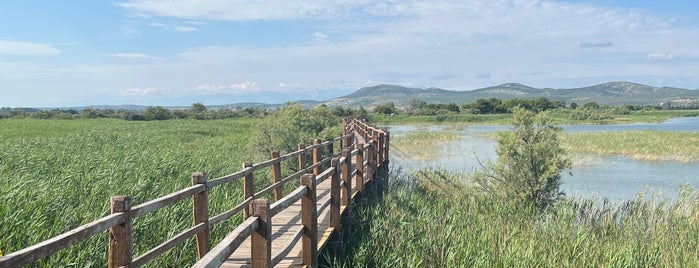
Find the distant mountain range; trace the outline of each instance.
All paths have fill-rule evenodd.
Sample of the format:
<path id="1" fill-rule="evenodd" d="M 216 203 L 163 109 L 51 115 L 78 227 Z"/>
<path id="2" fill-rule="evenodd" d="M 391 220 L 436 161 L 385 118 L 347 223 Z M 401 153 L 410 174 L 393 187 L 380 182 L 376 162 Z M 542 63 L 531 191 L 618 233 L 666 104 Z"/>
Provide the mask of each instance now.
<path id="1" fill-rule="evenodd" d="M 412 88 L 386 84 L 362 88 L 351 94 L 325 101 L 305 100 L 295 101 L 307 107 L 323 104 L 330 106 L 361 107 L 370 108 L 388 102 L 392 102 L 399 107 L 405 107 L 410 99 L 418 99 L 430 103 L 446 103 L 453 102 L 460 104 L 473 102 L 478 99 L 485 98 L 511 99 L 515 98 L 530 99 L 545 97 L 552 101 L 561 100 L 570 103 L 574 102 L 581 105 L 590 102 L 596 102 L 601 105 L 656 105 L 667 102 L 678 104 L 699 103 L 699 89 L 695 90 L 667 87 L 656 87 L 624 81 L 617 81 L 587 87 L 563 89 L 545 88 L 536 88 L 516 83 L 509 83 L 467 91 L 455 91 L 436 88 Z M 283 106 L 285 104 L 272 104 L 248 102 L 222 105 L 206 105 L 210 109 L 231 109 L 248 107 L 263 108 L 274 108 Z M 145 110 L 148 106 L 128 105 L 97 105 L 82 107 L 66 107 L 61 109 L 72 109 L 81 110 L 87 108 L 95 109 L 134 110 Z M 189 106 L 170 106 L 169 109 L 180 109 L 189 108 Z"/>
<path id="2" fill-rule="evenodd" d="M 429 103 L 445 103 L 454 102 L 458 104 L 473 102 L 481 98 L 513 99 L 513 98 L 534 99 L 544 96 L 550 100 L 560 100 L 570 103 L 574 102 L 580 104 L 595 102 L 602 105 L 655 105 L 666 102 L 681 103 L 699 103 L 699 90 L 694 90 L 666 87 L 654 87 L 630 82 L 618 81 L 580 88 L 561 89 L 545 88 L 535 88 L 516 83 L 509 83 L 468 91 L 454 91 L 435 88 L 411 88 L 393 85 L 380 85 L 363 88 L 352 94 L 324 102 L 326 105 L 333 106 L 338 105 L 354 107 L 361 106 L 370 107 L 390 101 L 397 106 L 407 106 L 408 100 L 413 99 L 419 99 Z"/>

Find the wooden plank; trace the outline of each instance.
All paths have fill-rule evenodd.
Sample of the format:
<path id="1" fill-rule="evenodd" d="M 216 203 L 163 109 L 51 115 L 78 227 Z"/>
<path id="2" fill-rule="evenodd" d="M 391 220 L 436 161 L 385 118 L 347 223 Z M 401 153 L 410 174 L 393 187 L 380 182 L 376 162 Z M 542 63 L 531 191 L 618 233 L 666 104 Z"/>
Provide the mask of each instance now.
<path id="1" fill-rule="evenodd" d="M 243 178 L 246 175 L 253 173 L 254 170 L 251 168 L 244 168 L 244 169 L 235 173 L 211 180 L 207 182 L 207 187 L 210 188 L 226 183 L 232 182 L 237 179 Z"/>
<path id="2" fill-rule="evenodd" d="M 274 203 L 271 207 L 269 213 L 274 216 L 298 201 L 306 194 L 307 188 L 305 187 L 299 187 L 291 193 L 280 200 Z"/>
<path id="3" fill-rule="evenodd" d="M 207 229 L 207 224 L 204 222 L 190 228 L 171 238 L 138 257 L 131 262 L 132 267 L 140 267 L 171 249 L 172 248 L 182 243 L 193 236 L 197 233 L 201 232 Z"/>
<path id="4" fill-rule="evenodd" d="M 251 217 L 246 220 L 225 237 L 222 241 L 194 265 L 193 268 L 216 267 L 221 266 L 230 255 L 249 237 L 251 233 L 257 230 L 259 222 L 257 217 Z"/>
<path id="5" fill-rule="evenodd" d="M 133 207 L 131 208 L 130 212 L 133 218 L 139 217 L 148 213 L 152 212 L 156 210 L 173 204 L 181 200 L 189 198 L 196 194 L 200 193 L 206 190 L 206 186 L 203 184 L 198 184 L 178 191 Z"/>
<path id="6" fill-rule="evenodd" d="M 18 267 L 32 263 L 70 246 L 83 240 L 103 232 L 111 227 L 124 222 L 127 217 L 126 213 L 114 213 L 97 220 L 81 226 L 70 231 L 21 250 L 7 254 L 4 256 L 0 257 L 0 267 Z"/>
<path id="7" fill-rule="evenodd" d="M 228 219 L 239 212 L 243 210 L 252 202 L 253 198 L 254 197 L 250 197 L 245 200 L 232 209 L 216 216 L 210 218 L 209 221 L 209 225 L 210 227 L 223 221 Z"/>

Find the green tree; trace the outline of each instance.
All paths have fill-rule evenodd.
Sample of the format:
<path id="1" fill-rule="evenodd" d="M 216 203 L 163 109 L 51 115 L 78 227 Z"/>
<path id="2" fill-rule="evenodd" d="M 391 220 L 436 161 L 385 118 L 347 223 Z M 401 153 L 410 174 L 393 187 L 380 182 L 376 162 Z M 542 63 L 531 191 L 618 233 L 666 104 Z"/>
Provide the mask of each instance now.
<path id="1" fill-rule="evenodd" d="M 407 111 L 410 113 L 417 113 L 422 109 L 427 106 L 427 103 L 425 101 L 417 99 L 410 99 L 409 98 Z"/>
<path id="2" fill-rule="evenodd" d="M 516 106 L 513 110 L 513 131 L 499 133 L 497 139 L 498 145 L 496 150 L 498 157 L 496 162 L 486 163 L 485 170 L 478 174 L 477 181 L 482 188 L 487 191 L 526 206 L 533 206 L 542 211 L 552 206 L 564 193 L 559 189 L 562 170 L 571 168 L 571 164 L 559 142 L 558 135 L 560 128 L 550 125 L 549 120 L 545 113 L 537 114 Z"/>
<path id="3" fill-rule="evenodd" d="M 396 108 L 393 102 L 389 102 L 375 106 L 374 113 L 388 115 L 393 114 L 396 112 Z"/>
<path id="4" fill-rule="evenodd" d="M 145 120 L 166 120 L 171 118 L 171 116 L 170 112 L 166 109 L 160 106 L 149 106 L 144 112 L 143 116 L 145 117 Z"/>
<path id="5" fill-rule="evenodd" d="M 596 102 L 588 102 L 583 105 L 583 108 L 598 109 L 600 108 L 600 105 Z"/>
<path id="6" fill-rule="evenodd" d="M 193 103 L 191 109 L 191 117 L 199 120 L 206 119 L 206 114 L 207 108 L 201 103 L 200 103 L 196 102 L 198 103 Z"/>
<path id="7" fill-rule="evenodd" d="M 317 138 L 326 141 L 337 136 L 341 132 L 340 119 L 332 114 L 331 109 L 326 106 L 318 106 L 309 110 L 304 109 L 300 104 L 292 103 L 287 103 L 284 107 L 262 119 L 252 128 L 253 134 L 249 144 L 252 153 L 256 155 L 258 159 L 268 159 L 272 150 L 279 150 L 282 154 L 296 151 L 298 143 L 303 143 L 307 145 L 311 145 L 313 140 Z"/>

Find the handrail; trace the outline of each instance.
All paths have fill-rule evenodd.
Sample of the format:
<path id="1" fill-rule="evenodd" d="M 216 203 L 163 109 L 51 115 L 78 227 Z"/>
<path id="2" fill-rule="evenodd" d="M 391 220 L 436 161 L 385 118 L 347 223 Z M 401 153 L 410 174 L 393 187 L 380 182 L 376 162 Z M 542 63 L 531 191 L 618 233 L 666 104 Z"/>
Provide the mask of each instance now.
<path id="1" fill-rule="evenodd" d="M 259 226 L 258 217 L 250 217 L 228 234 L 219 244 L 192 266 L 193 268 L 216 267 L 221 266 L 231 253 L 235 251 L 253 232 L 257 230 Z"/>
<path id="2" fill-rule="evenodd" d="M 127 216 L 126 213 L 119 213 L 106 216 L 99 219 L 57 236 L 21 250 L 7 254 L 4 256 L 0 257 L 0 265 L 3 267 L 17 267 L 34 262 L 42 258 L 46 257 L 72 245 L 80 241 L 101 233 L 110 228 L 125 221 Z"/>
<path id="3" fill-rule="evenodd" d="M 297 201 L 301 199 L 307 192 L 307 187 L 299 187 L 291 193 L 280 200 L 276 202 L 272 205 L 270 207 L 269 213 L 273 216 L 277 215 L 278 213 L 287 208 Z"/>
<path id="4" fill-rule="evenodd" d="M 313 145 L 305 146 L 300 145 L 298 150 L 281 156 L 277 153 L 274 158 L 255 164 L 247 164 L 239 171 L 210 180 L 200 173 L 191 176 L 193 185 L 147 202 L 131 207 L 130 198 L 125 196 L 113 197 L 111 214 L 40 243 L 0 257 L 0 267 L 12 267 L 30 264 L 86 239 L 109 230 L 110 238 L 109 263 L 110 267 L 124 266 L 139 267 L 192 237 L 196 236 L 200 260 L 194 267 L 211 267 L 221 263 L 249 236 L 260 226 L 261 218 L 250 216 L 230 233 L 217 245 L 209 251 L 209 230 L 215 225 L 222 222 L 243 211 L 248 211 L 257 197 L 264 196 L 276 191 L 280 193 L 283 185 L 310 172 L 315 171 L 314 184 L 319 184 L 332 177 L 334 182 L 333 187 L 350 187 L 355 177 L 364 175 L 366 171 L 373 173 L 374 169 L 371 165 L 382 166 L 377 160 L 382 159 L 388 160 L 388 132 L 374 128 L 356 117 L 349 120 L 343 120 L 343 134 L 324 142 L 315 141 Z M 193 199 L 194 224 L 189 228 L 159 244 L 131 261 L 131 231 L 132 221 L 142 216 L 189 198 Z M 284 178 L 277 177 L 273 183 L 256 193 L 251 188 L 242 201 L 229 210 L 209 218 L 207 199 L 208 190 L 221 185 L 245 179 L 245 185 L 255 186 L 247 181 L 252 180 L 255 172 L 268 167 L 277 168 L 284 161 L 298 157 L 299 161 L 306 159 L 306 154 L 313 154 L 313 163 L 307 166 L 303 163 L 300 170 Z M 278 201 L 267 208 L 269 217 L 277 214 L 312 192 L 314 200 L 329 193 L 317 193 L 306 186 L 302 186 L 283 197 L 277 196 Z M 355 157 L 362 160 L 361 164 L 363 172 L 358 172 L 357 168 L 351 168 L 345 173 L 339 171 L 343 164 L 346 168 L 351 158 L 354 162 Z M 332 196 L 314 210 L 322 211 L 335 202 L 339 204 L 338 196 Z M 288 247 L 270 259 L 275 264 L 290 252 Z M 360 147 L 355 148 L 352 137 L 362 136 L 367 143 Z M 289 244 L 296 244 L 304 232 L 300 232 L 290 240 Z M 332 149 L 338 141 L 340 145 L 337 155 Z M 364 185 L 356 185 L 358 192 L 363 189 Z M 329 152 L 320 152 L 321 148 L 330 148 Z M 368 156 L 366 152 L 375 152 L 377 156 Z M 120 247 L 112 250 L 112 241 Z M 330 166 L 321 173 L 320 168 Z M 341 155 L 342 151 L 347 151 L 345 155 Z M 384 159 L 378 154 L 385 154 Z M 112 234 L 114 228 L 119 229 Z M 378 146 L 375 139 L 379 138 Z M 130 255 L 125 258 L 122 254 Z"/>

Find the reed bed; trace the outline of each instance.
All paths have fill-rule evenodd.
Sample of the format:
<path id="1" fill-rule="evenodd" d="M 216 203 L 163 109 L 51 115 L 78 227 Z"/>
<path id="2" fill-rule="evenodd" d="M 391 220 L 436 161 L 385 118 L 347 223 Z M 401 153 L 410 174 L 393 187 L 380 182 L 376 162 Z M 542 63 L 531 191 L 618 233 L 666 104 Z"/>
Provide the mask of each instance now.
<path id="1" fill-rule="evenodd" d="M 0 120 L 0 249 L 6 254 L 32 245 L 109 214 L 109 198 L 113 195 L 130 195 L 134 206 L 191 185 L 190 175 L 194 172 L 206 172 L 210 179 L 240 170 L 243 162 L 249 160 L 245 155 L 252 119 L 209 120 L 205 121 L 187 120 L 140 122 L 117 120 Z M 192 226 L 191 202 L 182 201 L 171 207 L 134 220 L 134 256 L 139 255 L 183 230 Z M 106 267 L 107 233 L 94 237 L 42 260 L 33 266 L 39 267 Z M 193 238 L 184 244 L 168 252 L 150 263 L 149 267 L 179 267 L 194 263 L 196 253 Z M 218 187 L 209 193 L 209 208 L 212 213 L 220 213 L 242 201 L 241 186 L 236 184 Z M 221 237 L 232 228 L 215 227 L 212 237 Z"/>
<path id="2" fill-rule="evenodd" d="M 387 190 L 384 194 L 380 205 L 370 205 L 358 210 L 357 216 L 368 223 L 360 226 L 347 247 L 344 255 L 325 256 L 326 265 L 332 267 L 601 267 L 697 267 L 699 263 L 699 196 L 693 189 L 684 188 L 676 201 L 671 202 L 640 197 L 634 200 L 619 203 L 590 199 L 562 200 L 544 214 L 478 191 L 469 182 L 468 175 L 437 170 L 424 170 L 411 174 L 393 170 Z"/>
<path id="3" fill-rule="evenodd" d="M 685 132 L 645 131 L 624 131 L 622 132 L 603 132 L 581 133 L 565 133 L 562 137 L 562 145 L 568 152 L 579 154 L 595 154 L 608 155 L 613 154 L 626 156 L 634 159 L 655 161 L 660 160 L 669 160 L 678 161 L 686 163 L 694 161 L 699 161 L 699 133 Z"/>
<path id="4" fill-rule="evenodd" d="M 399 150 L 399 151 L 410 152 L 410 157 L 414 160 L 434 160 L 441 152 L 443 143 L 451 141 L 456 141 L 462 138 L 460 135 L 452 132 L 436 132 L 423 130 L 419 131 L 410 132 L 404 135 L 396 135 L 392 136 L 391 145 Z"/>

